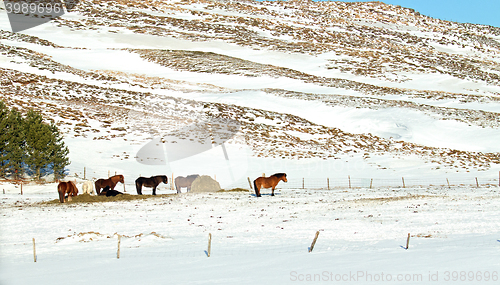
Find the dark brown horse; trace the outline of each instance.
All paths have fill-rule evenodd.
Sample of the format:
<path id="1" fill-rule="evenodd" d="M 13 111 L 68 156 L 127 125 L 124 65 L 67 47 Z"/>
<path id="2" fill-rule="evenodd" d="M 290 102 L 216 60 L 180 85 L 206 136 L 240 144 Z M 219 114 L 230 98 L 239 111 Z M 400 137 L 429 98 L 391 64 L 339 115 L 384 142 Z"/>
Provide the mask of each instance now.
<path id="1" fill-rule="evenodd" d="M 197 178 L 200 176 L 197 174 L 193 174 L 195 175 L 188 175 L 187 177 L 179 176 L 175 178 L 175 185 L 177 192 L 177 193 L 181 193 L 181 189 L 182 187 L 186 187 L 187 188 L 187 192 L 189 192 L 191 189 L 192 182 Z"/>
<path id="2" fill-rule="evenodd" d="M 109 186 L 111 190 L 114 190 L 115 187 L 118 182 L 122 182 L 120 183 L 124 184 L 124 176 L 122 175 L 116 175 L 106 179 L 98 179 L 95 183 L 95 189 L 97 194 L 99 195 L 102 188 Z"/>
<path id="3" fill-rule="evenodd" d="M 110 189 L 110 187 L 109 186 L 105 186 L 101 192 L 100 192 L 99 196 L 104 196 L 108 197 L 113 196 L 113 197 L 119 195 L 123 195 L 123 193 L 115 190 Z"/>
<path id="4" fill-rule="evenodd" d="M 152 194 L 156 196 L 156 189 L 158 185 L 162 182 L 166 184 L 168 183 L 168 181 L 167 176 L 163 175 L 158 175 L 160 176 L 153 176 L 148 178 L 142 177 L 137 178 L 135 182 L 138 195 L 142 195 L 142 186 L 146 187 L 150 187 L 153 188 Z"/>
<path id="5" fill-rule="evenodd" d="M 71 201 L 73 196 L 77 196 L 78 192 L 78 190 L 74 182 L 70 181 L 68 182 L 60 182 L 58 185 L 59 200 L 62 203 L 66 202 L 65 196 L 68 195 L 67 200 L 67 201 Z"/>
<path id="6" fill-rule="evenodd" d="M 254 184 L 255 192 L 257 197 L 261 197 L 260 190 L 262 188 L 272 188 L 272 192 L 271 196 L 274 196 L 274 192 L 275 188 L 279 181 L 283 180 L 281 181 L 287 182 L 286 174 L 284 173 L 277 173 L 269 177 L 260 177 L 254 180 Z"/>

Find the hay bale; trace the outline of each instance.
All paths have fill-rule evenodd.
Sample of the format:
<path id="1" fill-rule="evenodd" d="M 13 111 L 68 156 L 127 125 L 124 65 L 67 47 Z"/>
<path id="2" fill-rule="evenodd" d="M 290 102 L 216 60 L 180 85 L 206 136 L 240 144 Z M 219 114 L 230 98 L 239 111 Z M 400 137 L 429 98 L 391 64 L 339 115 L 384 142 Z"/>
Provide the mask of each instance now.
<path id="1" fill-rule="evenodd" d="M 206 192 L 216 192 L 220 190 L 221 190 L 220 184 L 209 176 L 205 175 L 201 175 L 203 176 L 200 176 L 194 180 L 191 186 L 191 192 L 195 193 Z"/>

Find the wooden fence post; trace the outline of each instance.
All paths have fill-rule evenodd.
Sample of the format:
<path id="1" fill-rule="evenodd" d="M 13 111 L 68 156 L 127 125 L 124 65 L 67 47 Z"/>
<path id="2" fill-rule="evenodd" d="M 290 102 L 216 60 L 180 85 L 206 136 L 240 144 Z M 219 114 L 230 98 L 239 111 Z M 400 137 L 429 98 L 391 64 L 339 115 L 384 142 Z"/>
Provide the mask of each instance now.
<path id="1" fill-rule="evenodd" d="M 330 187 L 329 178 L 327 178 L 327 189 L 330 190 Z"/>
<path id="2" fill-rule="evenodd" d="M 317 231 L 312 243 L 309 249 L 309 252 L 312 252 L 316 242 L 318 238 L 320 232 L 318 231 Z"/>
<path id="3" fill-rule="evenodd" d="M 302 180 L 302 189 L 305 189 L 304 184 L 304 177 Z"/>
<path id="4" fill-rule="evenodd" d="M 37 262 L 36 248 L 35 243 L 35 238 L 32 239 L 33 243 L 33 252 L 34 262 Z"/>
<path id="5" fill-rule="evenodd" d="M 351 188 L 351 179 L 349 174 L 348 177 L 349 182 L 348 180 L 349 184 L 349 188 Z"/>
<path id="6" fill-rule="evenodd" d="M 247 177 L 248 182 L 251 190 L 253 190 L 253 187 L 251 181 L 249 177 Z"/>
<path id="7" fill-rule="evenodd" d="M 118 244 L 117 255 L 117 259 L 121 258 L 120 257 L 120 249 L 121 239 L 121 235 L 118 234 Z"/>
<path id="8" fill-rule="evenodd" d="M 450 189 L 451 189 L 450 185 L 449 180 L 450 179 L 446 178 L 447 184 L 449 188 Z"/>
<path id="9" fill-rule="evenodd" d="M 20 189 L 21 195 L 23 195 L 23 183 L 21 180 L 21 184 Z"/>
<path id="10" fill-rule="evenodd" d="M 207 253 L 207 257 L 210 257 L 211 253 L 211 245 L 212 237 L 211 233 L 209 233 L 208 246 Z"/>
<path id="11" fill-rule="evenodd" d="M 479 187 L 478 178 L 476 176 L 475 181 L 476 179 L 476 185 L 478 189 Z"/>
<path id="12" fill-rule="evenodd" d="M 406 246 L 406 250 L 408 250 L 409 246 L 410 237 L 410 233 L 408 233 L 407 241 Z"/>
<path id="13" fill-rule="evenodd" d="M 86 167 L 84 167 L 84 180 L 86 180 Z"/>
<path id="14" fill-rule="evenodd" d="M 404 177 L 402 177 L 403 188 L 405 188 L 405 184 Z"/>
<path id="15" fill-rule="evenodd" d="M 371 178 L 370 183 L 370 189 L 372 189 L 373 182 L 373 178 Z"/>

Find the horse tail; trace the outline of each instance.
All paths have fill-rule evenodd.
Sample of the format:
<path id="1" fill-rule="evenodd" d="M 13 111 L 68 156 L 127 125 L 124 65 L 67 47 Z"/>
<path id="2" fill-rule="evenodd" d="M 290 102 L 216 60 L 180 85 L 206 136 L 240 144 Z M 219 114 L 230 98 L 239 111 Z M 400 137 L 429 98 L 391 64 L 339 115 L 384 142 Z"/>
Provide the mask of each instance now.
<path id="1" fill-rule="evenodd" d="M 142 195 L 142 181 L 141 183 L 140 178 L 139 178 L 135 181 L 137 193 L 138 195 Z"/>
<path id="2" fill-rule="evenodd" d="M 180 181 L 179 177 L 176 177 L 174 180 L 175 190 L 176 188 L 177 193 L 180 193 L 180 188 L 179 181 Z"/>
<path id="3" fill-rule="evenodd" d="M 96 180 L 95 185 L 96 194 L 99 195 L 100 193 L 100 188 L 101 190 L 100 184 L 100 180 Z"/>
<path id="4" fill-rule="evenodd" d="M 58 185 L 58 190 L 60 203 L 64 203 L 64 201 L 65 191 L 61 188 L 63 188 L 63 185 L 61 184 Z"/>
<path id="5" fill-rule="evenodd" d="M 258 188 L 256 183 L 257 179 L 255 179 L 254 182 L 254 188 L 256 195 L 256 197 L 260 197 L 260 192 Z"/>

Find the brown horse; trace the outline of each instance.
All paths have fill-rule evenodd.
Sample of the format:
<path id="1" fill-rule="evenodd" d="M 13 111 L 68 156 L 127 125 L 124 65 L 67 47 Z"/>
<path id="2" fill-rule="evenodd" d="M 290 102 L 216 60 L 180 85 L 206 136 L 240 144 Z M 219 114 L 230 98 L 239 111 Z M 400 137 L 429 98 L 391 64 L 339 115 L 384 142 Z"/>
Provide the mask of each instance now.
<path id="1" fill-rule="evenodd" d="M 166 184 L 168 183 L 168 181 L 167 176 L 163 175 L 158 175 L 160 176 L 153 176 L 149 178 L 141 177 L 137 178 L 135 182 L 136 186 L 137 193 L 138 195 L 142 195 L 142 186 L 146 187 L 150 187 L 153 188 L 152 194 L 156 196 L 156 189 L 158 185 L 162 182 Z"/>
<path id="2" fill-rule="evenodd" d="M 108 186 L 113 190 L 118 182 L 122 182 L 120 183 L 124 184 L 124 176 L 122 175 L 116 175 L 106 179 L 98 179 L 95 183 L 95 189 L 97 194 L 99 195 L 101 190 L 101 188 Z"/>
<path id="3" fill-rule="evenodd" d="M 68 182 L 61 182 L 58 184 L 58 188 L 59 198 L 60 202 L 63 203 L 67 200 L 65 200 L 65 195 L 68 194 L 68 196 L 67 201 L 71 201 L 73 196 L 77 196 L 78 192 L 78 190 L 74 182 L 70 181 Z"/>
<path id="4" fill-rule="evenodd" d="M 260 190 L 262 188 L 272 188 L 272 192 L 271 196 L 274 196 L 274 192 L 275 188 L 279 181 L 283 180 L 281 181 L 287 182 L 286 174 L 284 173 L 277 173 L 269 177 L 260 177 L 254 180 L 254 184 L 255 192 L 257 197 L 261 197 Z"/>
<path id="5" fill-rule="evenodd" d="M 181 193 L 181 189 L 182 187 L 186 187 L 187 188 L 187 192 L 189 192 L 191 189 L 192 182 L 197 178 L 200 176 L 197 174 L 193 174 L 195 175 L 188 175 L 187 177 L 179 176 L 175 178 L 175 185 L 177 192 L 177 193 Z"/>

